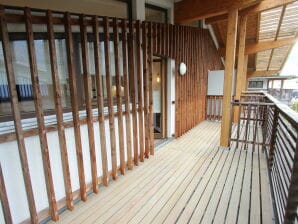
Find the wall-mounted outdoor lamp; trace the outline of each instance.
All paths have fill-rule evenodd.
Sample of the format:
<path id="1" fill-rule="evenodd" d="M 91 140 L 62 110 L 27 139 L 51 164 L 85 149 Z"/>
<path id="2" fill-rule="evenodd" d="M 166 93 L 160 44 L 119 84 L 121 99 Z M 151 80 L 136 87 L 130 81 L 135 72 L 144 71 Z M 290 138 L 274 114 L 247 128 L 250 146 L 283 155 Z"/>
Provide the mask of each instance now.
<path id="1" fill-rule="evenodd" d="M 179 69 L 179 74 L 181 75 L 185 75 L 187 69 L 186 64 L 182 62 L 181 64 L 180 62 Z"/>
<path id="2" fill-rule="evenodd" d="M 160 76 L 158 72 L 157 76 L 157 80 L 156 78 L 157 83 L 160 83 Z"/>

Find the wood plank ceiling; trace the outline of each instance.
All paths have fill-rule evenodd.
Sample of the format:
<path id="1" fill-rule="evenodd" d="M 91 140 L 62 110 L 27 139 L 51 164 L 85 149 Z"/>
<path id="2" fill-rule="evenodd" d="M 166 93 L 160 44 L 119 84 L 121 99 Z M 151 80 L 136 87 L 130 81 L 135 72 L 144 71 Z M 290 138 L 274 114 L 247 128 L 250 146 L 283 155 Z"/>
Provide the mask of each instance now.
<path id="1" fill-rule="evenodd" d="M 298 32 L 298 1 L 268 10 L 260 12 L 257 14 L 249 14 L 248 17 L 247 30 L 246 45 L 264 42 L 267 41 L 275 41 L 284 39 L 297 37 Z M 280 72 L 295 42 L 284 46 L 259 52 L 254 54 L 250 54 L 248 58 L 248 72 L 261 71 L 271 71 L 276 70 Z M 219 20 L 215 23 L 211 24 L 215 32 L 220 48 L 225 48 L 226 44 L 227 24 L 227 20 Z"/>

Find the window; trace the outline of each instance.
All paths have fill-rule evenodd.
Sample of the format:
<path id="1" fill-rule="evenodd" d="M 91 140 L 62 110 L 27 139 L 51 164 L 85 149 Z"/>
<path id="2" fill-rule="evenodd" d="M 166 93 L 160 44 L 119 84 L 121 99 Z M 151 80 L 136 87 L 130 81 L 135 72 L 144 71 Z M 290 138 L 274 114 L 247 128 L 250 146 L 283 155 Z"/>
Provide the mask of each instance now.
<path id="1" fill-rule="evenodd" d="M 12 51 L 14 74 L 15 73 L 16 86 L 21 114 L 22 118 L 26 118 L 35 117 L 35 110 L 28 53 L 26 40 L 13 40 L 10 42 Z M 40 89 L 42 98 L 42 104 L 45 115 L 55 114 L 55 108 L 52 81 L 50 61 L 48 41 L 44 39 L 34 40 Z M 62 106 L 65 112 L 71 112 L 71 101 L 67 61 L 66 44 L 65 39 L 55 39 L 57 63 L 61 93 Z M 0 121 L 12 120 L 11 111 L 10 99 L 3 55 L 2 43 L 0 49 Z M 83 80 L 83 76 L 81 48 L 80 38 L 78 33 L 74 33 L 73 43 L 74 47 L 75 73 L 78 93 L 77 98 L 80 110 L 85 110 L 85 102 Z M 89 71 L 91 76 L 91 94 L 94 108 L 98 107 L 96 102 L 97 94 L 94 60 L 94 46 L 92 40 L 88 40 Z M 100 70 L 103 86 L 103 93 L 105 104 L 107 96 L 105 63 L 104 52 L 104 43 L 101 39 L 99 48 L 100 62 Z M 110 41 L 110 70 L 112 78 L 112 89 L 116 89 L 115 66 L 115 59 L 113 41 Z M 122 49 L 122 41 L 119 41 L 119 70 L 121 77 L 121 84 L 123 87 L 123 72 Z M 114 104 L 116 104 L 114 99 Z"/>
<path id="2" fill-rule="evenodd" d="M 263 88 L 263 81 L 249 81 L 248 89 L 249 88 Z"/>
<path id="3" fill-rule="evenodd" d="M 156 6 L 148 4 L 145 4 L 145 20 L 148 21 L 160 23 L 168 23 L 168 20 L 167 9 L 166 9 Z"/>

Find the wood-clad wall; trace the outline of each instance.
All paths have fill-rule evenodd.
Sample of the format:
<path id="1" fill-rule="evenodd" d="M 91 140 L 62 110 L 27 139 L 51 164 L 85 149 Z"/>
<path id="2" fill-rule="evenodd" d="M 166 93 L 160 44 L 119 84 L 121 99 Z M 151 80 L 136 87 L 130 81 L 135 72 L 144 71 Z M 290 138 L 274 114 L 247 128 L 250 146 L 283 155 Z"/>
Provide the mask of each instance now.
<path id="1" fill-rule="evenodd" d="M 200 122 L 206 119 L 206 102 L 208 70 L 219 70 L 223 68 L 222 62 L 209 33 L 209 31 L 205 29 L 183 26 L 175 25 L 153 24 L 154 29 L 153 33 L 157 37 L 153 40 L 154 46 L 154 53 L 175 59 L 175 138 L 180 136 L 192 128 Z M 187 69 L 186 74 L 182 76 L 178 73 L 179 65 L 182 62 L 186 63 Z"/>
<path id="2" fill-rule="evenodd" d="M 205 112 L 207 77 L 208 70 L 221 68 L 221 62 L 207 30 L 175 25 L 161 24 L 95 16 L 75 15 L 67 12 L 63 13 L 43 11 L 36 14 L 28 8 L 11 11 L 7 11 L 2 7 L 0 11 L 1 30 L 0 34 L 11 100 L 11 106 L 14 119 L 15 132 L 7 134 L 0 135 L 0 144 L 15 140 L 18 145 L 18 153 L 20 158 L 23 178 L 27 195 L 27 206 L 30 212 L 30 222 L 37 223 L 49 215 L 54 221 L 59 219 L 58 209 L 65 206 L 71 211 L 74 207 L 74 201 L 78 198 L 84 201 L 88 200 L 87 193 L 91 191 L 97 194 L 100 190 L 99 183 L 108 186 L 110 177 L 117 181 L 118 175 L 125 175 L 126 168 L 131 169 L 154 153 L 152 66 L 154 54 L 168 57 L 174 59 L 176 64 L 175 79 L 176 130 L 174 134 L 178 137 L 205 119 Z M 24 130 L 22 126 L 13 65 L 10 44 L 10 34 L 8 30 L 8 24 L 25 24 L 25 29 L 31 77 L 34 91 L 34 99 L 38 128 Z M 49 45 L 49 53 L 55 105 L 55 113 L 58 124 L 47 124 L 47 118 L 44 113 L 40 92 L 34 41 L 35 36 L 33 27 L 37 24 L 45 25 L 47 38 Z M 26 154 L 30 148 L 25 142 L 26 138 L 38 136 L 43 167 L 48 208 L 41 211 L 37 209 L 36 200 L 33 193 L 32 178 L 28 167 L 29 161 Z M 55 46 L 55 25 L 63 26 L 65 32 L 64 37 L 65 41 L 72 116 L 72 121 L 63 121 L 63 112 Z M 80 46 L 82 69 L 82 88 L 84 93 L 86 117 L 82 117 L 77 98 L 79 93 L 75 66 L 73 36 L 73 32 L 78 32 L 80 37 Z M 62 170 L 53 170 L 51 162 L 51 148 L 48 134 L 54 131 L 58 132 L 59 152 L 62 166 Z M 96 93 L 96 101 L 91 98 L 90 50 L 87 45 L 92 42 L 95 49 L 99 49 L 102 41 L 104 46 L 104 54 L 99 56 L 99 51 L 92 50 L 94 62 Z M 73 162 L 69 157 L 70 150 L 66 132 L 69 134 L 70 127 L 73 133 L 77 181 L 73 181 L 70 171 Z M 58 200 L 56 196 L 53 173 L 62 173 L 65 192 L 65 198 Z M 178 75 L 178 66 L 182 62 L 187 64 L 187 72 L 184 76 Z M 102 78 L 100 66 L 105 66 L 105 79 Z M 111 45 L 114 50 L 113 64 L 111 57 Z M 104 65 L 99 63 L 100 57 L 104 57 Z M 10 213 L 8 202 L 4 212 Z M 115 73 L 115 83 L 113 83 L 112 68 Z M 78 182 L 78 188 L 74 189 L 73 182 Z M 113 86 L 116 86 L 116 95 L 113 94 Z M 82 140 L 88 141 L 88 147 L 86 155 L 86 143 Z M 89 171 L 91 178 L 87 180 Z M 90 166 L 85 164 L 90 160 Z"/>

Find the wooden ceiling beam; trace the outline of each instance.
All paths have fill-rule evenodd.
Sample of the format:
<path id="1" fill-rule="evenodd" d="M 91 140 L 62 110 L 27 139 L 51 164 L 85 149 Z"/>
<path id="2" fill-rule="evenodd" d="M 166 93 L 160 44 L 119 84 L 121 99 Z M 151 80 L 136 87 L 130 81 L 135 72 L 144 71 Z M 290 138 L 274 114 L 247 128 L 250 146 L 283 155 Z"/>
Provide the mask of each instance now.
<path id="1" fill-rule="evenodd" d="M 288 38 L 272 41 L 266 41 L 253 44 L 246 45 L 245 49 L 245 53 L 246 55 L 253 54 L 263 51 L 272 49 L 288 45 L 292 45 L 296 43 L 298 39 L 297 37 L 293 37 L 295 38 Z M 224 57 L 225 53 L 225 48 L 222 48 L 218 49 L 220 56 Z"/>
<path id="2" fill-rule="evenodd" d="M 278 75 L 280 71 L 281 70 L 266 70 L 264 71 L 257 71 L 247 72 L 247 76 L 248 78 L 259 77 L 270 76 L 274 75 Z"/>
<path id="3" fill-rule="evenodd" d="M 227 14 L 229 10 L 249 7 L 259 3 L 263 0 L 236 0 L 238 1 L 224 0 L 184 0 L 175 3 L 174 11 L 175 15 L 175 23 L 181 24 L 182 23 L 197 21 L 198 20 L 216 16 L 224 14 Z"/>
<path id="4" fill-rule="evenodd" d="M 295 2 L 295 0 L 263 0 L 258 4 L 251 6 L 239 11 L 239 16 L 247 15 L 252 14 L 256 14 L 260 12 L 278 7 L 289 4 Z M 205 21 L 206 24 L 212 24 L 221 22 L 227 20 L 227 14 L 224 14 L 216 16 L 209 18 L 208 17 Z"/>

